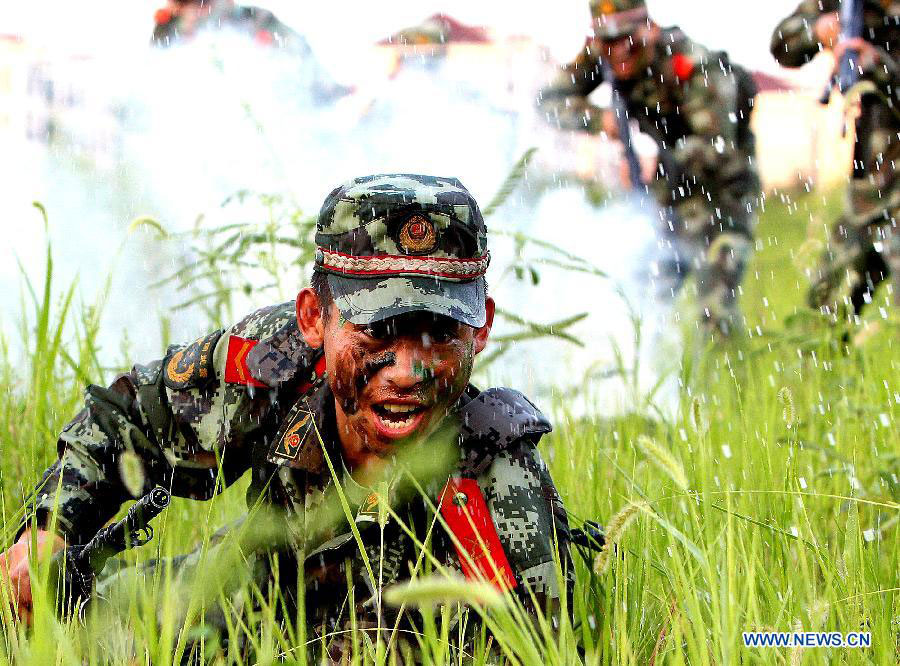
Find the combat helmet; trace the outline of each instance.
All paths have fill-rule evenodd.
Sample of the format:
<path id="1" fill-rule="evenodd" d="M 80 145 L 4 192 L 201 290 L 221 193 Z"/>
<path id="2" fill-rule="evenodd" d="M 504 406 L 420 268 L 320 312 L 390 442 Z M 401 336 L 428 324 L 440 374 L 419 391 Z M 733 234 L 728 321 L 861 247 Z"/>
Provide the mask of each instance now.
<path id="1" fill-rule="evenodd" d="M 631 34 L 643 25 L 647 25 L 648 15 L 645 0 L 590 0 L 590 8 L 594 24 L 594 32 L 598 38 L 608 40 L 615 40 Z"/>

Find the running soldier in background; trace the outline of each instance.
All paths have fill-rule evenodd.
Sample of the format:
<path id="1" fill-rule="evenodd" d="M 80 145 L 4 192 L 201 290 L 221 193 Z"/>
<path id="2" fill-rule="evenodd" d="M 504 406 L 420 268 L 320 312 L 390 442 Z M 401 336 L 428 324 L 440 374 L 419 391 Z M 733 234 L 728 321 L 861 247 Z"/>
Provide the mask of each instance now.
<path id="1" fill-rule="evenodd" d="M 710 51 L 688 39 L 679 28 L 661 28 L 649 18 L 643 0 L 592 0 L 593 35 L 573 62 L 561 69 L 550 84 L 539 92 L 539 105 L 549 122 L 562 129 L 601 133 L 627 141 L 627 137 L 619 137 L 614 112 L 596 107 L 587 98 L 607 77 L 623 100 L 629 116 L 637 121 L 640 130 L 656 140 L 660 164 L 649 186 L 660 207 L 662 231 L 672 245 L 674 259 L 662 268 L 672 296 L 690 271 L 696 274 L 702 320 L 710 329 L 726 335 L 741 324 L 737 303 L 739 284 L 752 248 L 753 209 L 760 190 L 754 162 L 754 138 L 749 125 L 755 86 L 749 73 L 728 61 L 727 53 Z"/>
<path id="2" fill-rule="evenodd" d="M 824 49 L 833 50 L 837 64 L 848 49 L 858 53 L 855 64 L 858 80 L 845 95 L 851 111 L 858 100 L 852 173 L 850 177 L 846 209 L 833 230 L 831 239 L 813 281 L 809 295 L 810 305 L 834 316 L 842 309 L 849 308 L 851 314 L 858 314 L 880 283 L 893 275 L 892 289 L 895 302 L 900 302 L 900 239 L 896 219 L 900 210 L 900 179 L 896 177 L 895 165 L 900 158 L 900 114 L 897 107 L 900 82 L 900 63 L 897 59 L 900 40 L 900 3 L 886 0 L 867 0 L 863 2 L 863 29 L 861 38 L 840 40 L 839 0 L 805 0 L 774 31 L 770 50 L 780 65 L 799 68 Z"/>
<path id="3" fill-rule="evenodd" d="M 217 29 L 228 28 L 251 35 L 258 43 L 266 45 L 271 44 L 309 50 L 302 38 L 276 18 L 273 13 L 262 8 L 236 5 L 233 0 L 168 0 L 165 6 L 157 10 L 154 16 L 155 23 L 152 40 L 155 45 L 166 47 L 180 40 L 190 38 L 202 30 L 213 28 Z"/>
<path id="4" fill-rule="evenodd" d="M 240 5 L 231 0 L 167 0 L 166 5 L 155 11 L 154 26 L 151 42 L 154 47 L 165 48 L 188 43 L 202 35 L 216 32 L 229 33 L 240 36 L 273 54 L 283 54 L 297 67 L 296 71 L 291 70 L 285 84 L 293 92 L 305 92 L 314 103 L 329 103 L 352 92 L 349 88 L 335 81 L 318 61 L 304 37 L 281 21 L 269 10 L 258 7 Z"/>

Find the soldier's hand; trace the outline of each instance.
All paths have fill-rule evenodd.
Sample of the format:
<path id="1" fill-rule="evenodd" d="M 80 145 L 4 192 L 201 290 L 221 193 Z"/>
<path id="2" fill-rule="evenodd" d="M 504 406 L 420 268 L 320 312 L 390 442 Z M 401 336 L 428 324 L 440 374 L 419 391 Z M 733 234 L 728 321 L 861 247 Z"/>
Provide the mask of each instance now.
<path id="1" fill-rule="evenodd" d="M 603 109 L 601 118 L 602 130 L 610 140 L 619 140 L 619 130 L 615 110 L 611 109 Z"/>
<path id="2" fill-rule="evenodd" d="M 0 555 L 0 582 L 6 589 L 6 596 L 13 607 L 13 615 L 27 624 L 31 624 L 33 599 L 29 569 L 29 558 L 31 553 L 32 537 L 30 530 L 25 530 L 16 543 Z M 38 530 L 34 536 L 38 549 L 38 558 L 50 557 L 65 546 L 65 542 L 59 535 L 43 530 Z"/>
<path id="3" fill-rule="evenodd" d="M 834 48 L 835 64 L 835 71 L 839 70 L 841 61 L 846 51 L 851 50 L 857 53 L 855 60 L 855 66 L 865 71 L 874 67 L 880 61 L 880 55 L 878 50 L 874 45 L 862 38 L 850 38 L 839 42 Z"/>
<path id="4" fill-rule="evenodd" d="M 826 48 L 831 48 L 835 46 L 839 40 L 840 36 L 840 21 L 838 11 L 824 13 L 816 19 L 813 30 L 816 40 Z"/>

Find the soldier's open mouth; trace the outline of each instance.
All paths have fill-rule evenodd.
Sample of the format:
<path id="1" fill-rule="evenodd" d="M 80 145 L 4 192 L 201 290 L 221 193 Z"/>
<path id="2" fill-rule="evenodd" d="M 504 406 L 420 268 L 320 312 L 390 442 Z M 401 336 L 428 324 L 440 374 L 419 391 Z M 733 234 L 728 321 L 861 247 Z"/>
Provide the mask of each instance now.
<path id="1" fill-rule="evenodd" d="M 396 403 L 381 403 L 373 406 L 376 424 L 381 432 L 387 436 L 393 438 L 406 435 L 417 428 L 428 408 L 424 405 Z"/>

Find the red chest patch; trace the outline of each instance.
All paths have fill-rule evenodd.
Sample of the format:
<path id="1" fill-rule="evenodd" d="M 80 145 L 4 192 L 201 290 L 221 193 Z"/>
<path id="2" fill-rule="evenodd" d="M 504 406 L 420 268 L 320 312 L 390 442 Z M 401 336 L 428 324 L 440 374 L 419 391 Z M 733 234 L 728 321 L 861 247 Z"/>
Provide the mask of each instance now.
<path id="1" fill-rule="evenodd" d="M 486 580 L 501 590 L 516 588 L 516 581 L 480 488 L 474 479 L 450 478 L 441 495 L 440 511 L 456 541 L 454 545 L 465 577 L 470 580 Z"/>
<path id="2" fill-rule="evenodd" d="M 675 53 L 671 60 L 674 73 L 679 82 L 687 81 L 692 75 L 695 66 L 693 60 L 689 57 L 680 53 Z"/>
<path id="3" fill-rule="evenodd" d="M 224 379 L 228 383 L 236 383 L 261 388 L 269 388 L 267 385 L 251 376 L 247 363 L 247 354 L 258 344 L 258 340 L 246 339 L 232 335 L 229 339 Z"/>

